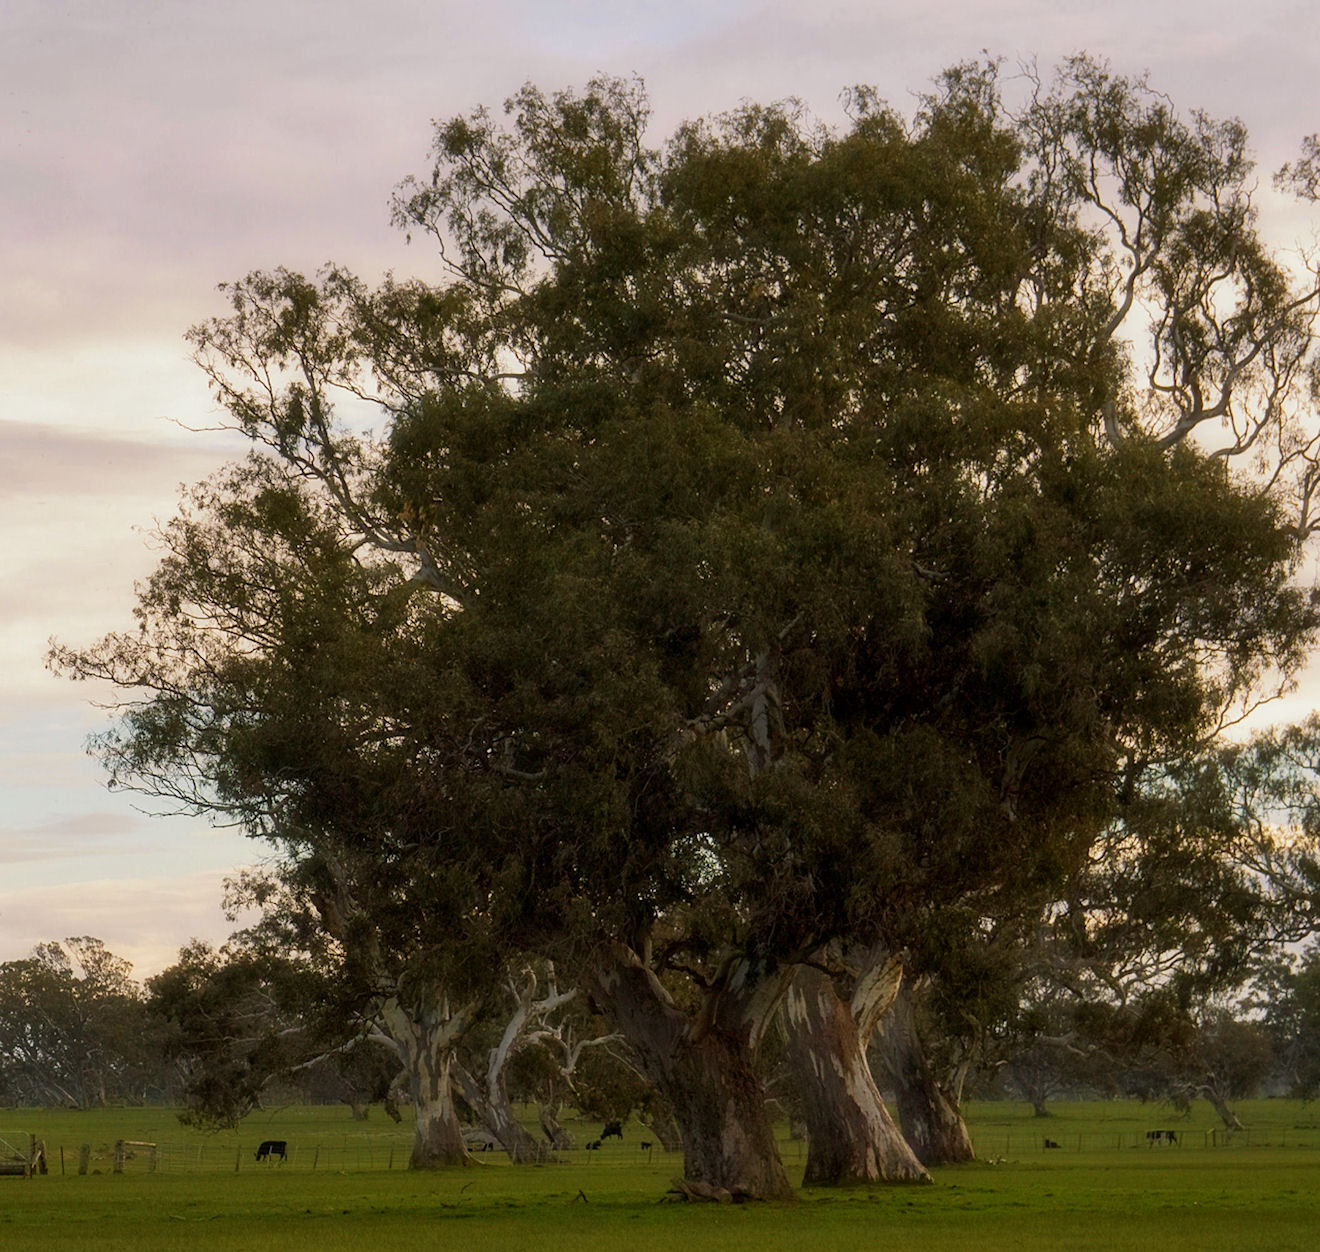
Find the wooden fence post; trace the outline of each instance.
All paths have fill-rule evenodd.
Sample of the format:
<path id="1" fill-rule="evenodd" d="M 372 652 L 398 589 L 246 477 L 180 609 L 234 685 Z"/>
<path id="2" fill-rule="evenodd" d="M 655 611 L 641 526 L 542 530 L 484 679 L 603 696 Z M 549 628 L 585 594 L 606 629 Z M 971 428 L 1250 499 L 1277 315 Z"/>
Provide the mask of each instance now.
<path id="1" fill-rule="evenodd" d="M 114 1173 L 123 1173 L 124 1163 L 128 1155 L 127 1148 L 133 1148 L 148 1149 L 148 1172 L 154 1172 L 156 1168 L 158 1146 L 155 1142 L 117 1140 L 115 1147 L 115 1156 Z"/>

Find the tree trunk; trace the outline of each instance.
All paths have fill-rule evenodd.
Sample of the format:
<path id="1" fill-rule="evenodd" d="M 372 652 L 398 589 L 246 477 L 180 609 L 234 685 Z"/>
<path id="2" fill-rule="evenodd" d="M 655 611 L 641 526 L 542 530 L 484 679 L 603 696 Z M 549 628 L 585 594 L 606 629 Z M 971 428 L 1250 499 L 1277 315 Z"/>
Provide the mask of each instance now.
<path id="1" fill-rule="evenodd" d="M 783 971 L 756 971 L 743 958 L 728 959 L 714 985 L 704 990 L 700 1011 L 694 1019 L 680 1011 L 657 978 L 631 951 L 622 951 L 594 974 L 592 993 L 637 1054 L 642 1071 L 668 1101 L 682 1137 L 684 1161 L 682 1188 L 689 1196 L 778 1199 L 792 1194 L 776 1145 L 761 1085 L 752 1063 L 766 1022 L 777 1006 L 788 979 Z"/>
<path id="2" fill-rule="evenodd" d="M 831 1185 L 885 1182 L 930 1182 L 930 1177 L 892 1121 L 873 1080 L 852 1007 L 841 1002 L 831 977 L 817 968 L 801 966 L 784 1000 L 784 1017 L 788 1059 L 805 1106 L 809 1147 L 803 1185 Z"/>
<path id="3" fill-rule="evenodd" d="M 546 1146 L 531 1135 L 516 1117 L 507 1094 L 502 1070 L 492 1074 L 488 1073 L 486 1084 L 481 1084 L 463 1067 L 455 1061 L 453 1073 L 467 1103 L 481 1119 L 487 1131 L 506 1153 L 513 1164 L 526 1164 L 544 1161 L 548 1154 Z"/>
<path id="4" fill-rule="evenodd" d="M 640 1114 L 642 1123 L 660 1144 L 664 1152 L 677 1152 L 682 1150 L 683 1143 L 681 1133 L 671 1113 L 664 1107 L 649 1107 Z M 658 1099 L 652 1103 L 659 1105 Z"/>
<path id="5" fill-rule="evenodd" d="M 552 1102 L 548 1101 L 542 1103 L 539 1112 L 539 1120 L 542 1130 L 551 1146 L 556 1151 L 572 1150 L 577 1146 L 574 1137 L 558 1120 L 559 1104 L 557 1099 Z"/>
<path id="6" fill-rule="evenodd" d="M 451 1078 L 452 1053 L 446 1052 L 433 1063 L 425 1063 L 425 1072 L 414 1074 L 413 1102 L 415 1113 L 414 1141 L 409 1164 L 410 1169 L 431 1169 L 472 1164 L 472 1160 L 465 1143 L 454 1105 Z"/>
<path id="7" fill-rule="evenodd" d="M 545 1161 L 548 1156 L 547 1145 L 536 1139 L 522 1124 L 515 1115 L 501 1079 L 494 1099 L 488 1098 L 486 1102 L 486 1123 L 514 1164 L 527 1164 Z"/>
<path id="8" fill-rule="evenodd" d="M 1212 1106 L 1228 1131 L 1240 1131 L 1246 1128 L 1224 1098 L 1211 1086 L 1202 1086 L 1201 1093 Z"/>
<path id="9" fill-rule="evenodd" d="M 955 1103 L 935 1080 L 925 1056 L 916 1028 L 911 991 L 905 981 L 888 1013 L 879 1022 L 876 1033 L 876 1046 L 885 1074 L 895 1090 L 900 1122 L 904 1136 L 919 1161 L 926 1166 L 973 1160 L 975 1154 L 965 1123 Z"/>
<path id="10" fill-rule="evenodd" d="M 745 1198 L 785 1198 L 792 1193 L 776 1147 L 759 1080 L 738 1041 L 712 1030 L 698 1040 L 684 1041 L 671 1059 L 665 1093 L 674 1107 L 684 1147 L 684 1178 Z"/>
<path id="11" fill-rule="evenodd" d="M 466 1010 L 451 1014 L 445 996 L 437 991 L 431 1003 L 405 1005 L 394 995 L 382 1004 L 377 1015 L 380 1032 L 377 1040 L 389 1043 L 403 1065 L 415 1111 L 415 1127 L 410 1169 L 432 1169 L 473 1163 L 463 1138 L 453 1098 L 452 1071 L 455 1047 L 470 1022 Z"/>

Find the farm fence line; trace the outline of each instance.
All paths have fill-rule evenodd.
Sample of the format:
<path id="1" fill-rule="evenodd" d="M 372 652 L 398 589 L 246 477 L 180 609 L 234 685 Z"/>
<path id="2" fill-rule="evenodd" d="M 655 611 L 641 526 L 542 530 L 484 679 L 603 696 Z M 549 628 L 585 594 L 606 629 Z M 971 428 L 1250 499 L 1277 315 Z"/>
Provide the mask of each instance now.
<path id="1" fill-rule="evenodd" d="M 289 1138 L 285 1143 L 285 1157 L 258 1156 L 262 1141 L 219 1143 L 117 1141 L 113 1144 L 44 1144 L 50 1173 L 79 1174 L 141 1173 L 356 1172 L 407 1170 L 411 1147 L 407 1141 L 370 1143 L 345 1138 L 341 1140 Z M 1129 1130 L 1040 1133 L 984 1130 L 977 1137 L 978 1159 L 991 1162 L 1032 1155 L 1049 1157 L 1056 1153 L 1147 1151 L 1154 1153 L 1252 1147 L 1320 1147 L 1315 1134 L 1274 1128 L 1266 1132 L 1188 1129 L 1161 1127 L 1146 1132 Z M 584 1147 L 552 1152 L 545 1163 L 575 1163 L 597 1169 L 653 1167 L 670 1171 L 680 1154 L 665 1152 L 658 1143 L 644 1149 L 637 1142 L 593 1150 Z M 791 1140 L 780 1145 L 786 1164 L 805 1162 L 806 1142 Z M 503 1152 L 477 1153 L 478 1158 L 503 1163 Z"/>

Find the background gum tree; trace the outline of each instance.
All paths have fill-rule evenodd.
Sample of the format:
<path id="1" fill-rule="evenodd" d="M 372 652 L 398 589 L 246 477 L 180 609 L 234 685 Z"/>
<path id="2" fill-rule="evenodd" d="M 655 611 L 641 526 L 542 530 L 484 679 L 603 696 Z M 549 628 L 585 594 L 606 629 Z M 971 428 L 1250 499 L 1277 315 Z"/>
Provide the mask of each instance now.
<path id="1" fill-rule="evenodd" d="M 1184 435 L 1218 421 L 1234 431 L 1246 396 L 1265 396 L 1256 447 L 1301 368 L 1312 306 L 1254 244 L 1249 214 L 1198 281 L 1203 200 L 1225 203 L 1241 163 L 1181 182 L 1124 175 L 1179 156 L 1132 111 L 1149 103 L 1135 88 L 1076 67 L 1020 120 L 1003 111 L 993 70 L 951 70 L 910 121 L 858 91 L 847 127 L 830 131 L 791 106 L 757 107 L 682 127 L 663 149 L 645 146 L 646 102 L 638 84 L 599 79 L 582 94 L 520 91 L 500 125 L 485 110 L 437 126 L 433 173 L 399 189 L 399 223 L 438 244 L 451 276 L 441 287 L 391 280 L 374 290 L 335 268 L 312 280 L 278 270 L 231 285 L 232 313 L 192 332 L 219 399 L 260 450 L 247 469 L 211 488 L 206 544 L 181 548 L 142 597 L 139 632 L 60 659 L 68 668 L 139 690 L 106 748 L 123 782 L 224 800 L 263 838 L 294 841 L 325 872 L 351 847 L 364 925 L 447 909 L 455 924 L 426 932 L 444 966 L 471 918 L 490 949 L 547 955 L 591 993 L 676 1116 L 690 1194 L 787 1194 L 754 1061 L 798 967 L 818 968 L 836 940 L 892 952 L 934 942 L 951 910 L 967 933 L 1041 907 L 1105 828 L 1124 768 L 1204 740 L 1264 672 L 1289 672 L 1314 628 L 1306 596 L 1293 585 L 1296 528 L 1265 491 Z M 878 1104 L 860 1047 L 837 1048 L 812 1027 L 807 1040 L 863 1101 L 832 1101 L 838 1179 L 920 1175 Z M 1158 412 L 1137 392 L 1119 336 L 1132 309 L 1155 302 L 1159 362 L 1149 381 Z M 249 549 L 232 565 L 212 555 L 239 514 Z M 1245 303 L 1215 329 L 1223 265 Z M 797 1024 L 839 1019 L 824 1000 L 789 1013 Z M 1121 191 L 1113 204 L 1084 171 L 1112 167 Z M 262 574 L 268 533 L 284 564 Z M 1164 435 L 1150 426 L 1164 410 L 1183 414 Z"/>
<path id="2" fill-rule="evenodd" d="M 168 1082 L 157 1060 L 158 1033 L 148 1018 L 142 988 L 131 978 L 131 964 L 108 950 L 100 939 L 83 936 L 39 944 L 28 958 L 0 963 L 0 1087 L 17 1101 L 85 1109 L 117 1102 L 144 1101 L 149 1093 L 159 1095 Z"/>

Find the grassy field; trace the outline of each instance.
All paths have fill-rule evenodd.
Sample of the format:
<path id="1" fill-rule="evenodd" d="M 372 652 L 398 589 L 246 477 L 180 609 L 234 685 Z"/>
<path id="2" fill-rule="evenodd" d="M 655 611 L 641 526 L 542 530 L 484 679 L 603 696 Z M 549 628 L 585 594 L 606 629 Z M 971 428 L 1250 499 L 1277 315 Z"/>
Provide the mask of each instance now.
<path id="1" fill-rule="evenodd" d="M 474 1168 L 431 1175 L 405 1171 L 410 1131 L 379 1116 L 358 1124 L 337 1108 L 296 1108 L 258 1114 L 235 1135 L 205 1135 L 182 1128 L 168 1110 L 0 1111 L 0 1137 L 13 1142 L 30 1131 L 46 1141 L 53 1171 L 43 1179 L 0 1178 L 0 1246 L 24 1252 L 76 1248 L 147 1250 L 433 1248 L 457 1243 L 467 1249 L 535 1248 L 537 1252 L 626 1247 L 628 1252 L 679 1247 L 741 1249 L 1068 1249 L 1161 1248 L 1301 1250 L 1320 1247 L 1320 1121 L 1315 1110 L 1286 1100 L 1243 1104 L 1249 1132 L 1226 1143 L 1208 1109 L 1196 1109 L 1187 1121 L 1163 1108 L 1125 1103 L 1060 1104 L 1054 1117 L 1038 1122 L 1023 1105 L 984 1104 L 968 1110 L 982 1161 L 938 1171 L 935 1187 L 803 1191 L 794 1203 L 720 1208 L 664 1202 L 680 1160 L 639 1146 L 644 1134 L 636 1125 L 598 1152 L 572 1152 L 553 1165 L 515 1168 L 493 1155 Z M 156 1172 L 143 1151 L 128 1160 L 122 1176 L 111 1173 L 115 1139 L 156 1142 Z M 252 1154 L 262 1138 L 287 1138 L 291 1151 L 286 1164 L 256 1164 Z M 1179 1146 L 1146 1146 L 1147 1129 L 1177 1129 Z M 783 1143 L 789 1174 L 801 1171 L 802 1145 Z M 93 1148 L 89 1174 L 77 1175 L 78 1148 L 85 1143 Z M 573 1127 L 584 1142 L 599 1126 Z"/>

